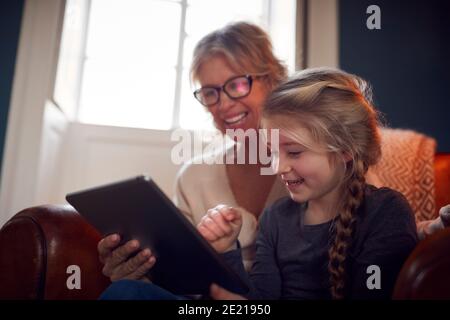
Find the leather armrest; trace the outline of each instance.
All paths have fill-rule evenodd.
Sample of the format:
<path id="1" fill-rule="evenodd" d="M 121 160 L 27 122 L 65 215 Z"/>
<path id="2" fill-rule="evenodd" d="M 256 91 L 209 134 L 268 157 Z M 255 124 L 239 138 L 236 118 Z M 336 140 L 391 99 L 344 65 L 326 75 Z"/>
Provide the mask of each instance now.
<path id="1" fill-rule="evenodd" d="M 109 284 L 109 280 L 101 272 L 102 266 L 98 260 L 97 249 L 97 244 L 100 239 L 98 232 L 93 228 L 70 206 L 47 205 L 25 209 L 17 214 L 6 223 L 0 231 L 0 299 L 96 299 Z M 69 289 L 66 283 L 69 276 L 66 269 L 71 265 L 76 265 L 80 267 L 81 289 Z"/>
<path id="2" fill-rule="evenodd" d="M 450 228 L 446 228 L 422 240 L 413 251 L 403 266 L 397 280 L 393 295 L 393 299 L 450 299 Z"/>

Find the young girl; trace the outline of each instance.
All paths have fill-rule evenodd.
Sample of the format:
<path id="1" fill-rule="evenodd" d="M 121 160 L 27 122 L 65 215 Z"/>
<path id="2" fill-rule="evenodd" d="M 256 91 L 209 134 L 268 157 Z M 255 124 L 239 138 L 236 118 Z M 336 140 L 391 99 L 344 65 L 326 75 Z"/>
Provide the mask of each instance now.
<path id="1" fill-rule="evenodd" d="M 279 129 L 279 152 L 274 152 L 278 162 L 277 172 L 287 187 L 290 197 L 283 198 L 265 210 L 259 221 L 259 231 L 256 243 L 256 255 L 250 276 L 244 271 L 237 239 L 242 223 L 240 210 L 225 206 L 218 206 L 208 212 L 198 225 L 198 230 L 249 284 L 251 289 L 246 297 L 256 299 L 357 299 L 390 298 L 398 274 L 402 265 L 417 243 L 417 234 L 412 210 L 403 195 L 388 188 L 376 188 L 365 183 L 365 173 L 380 157 L 380 140 L 377 114 L 372 104 L 368 86 L 362 79 L 339 70 L 319 68 L 302 71 L 283 83 L 269 96 L 264 107 L 262 125 L 268 129 Z M 240 297 L 214 285 L 210 292 L 214 298 L 223 299 Z"/>

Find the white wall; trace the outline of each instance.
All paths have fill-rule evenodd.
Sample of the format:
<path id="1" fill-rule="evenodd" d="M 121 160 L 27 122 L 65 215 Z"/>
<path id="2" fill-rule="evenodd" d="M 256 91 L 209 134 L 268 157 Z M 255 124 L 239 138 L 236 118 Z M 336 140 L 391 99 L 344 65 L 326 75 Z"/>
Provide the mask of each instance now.
<path id="1" fill-rule="evenodd" d="M 40 146 L 41 150 L 38 164 L 37 179 L 35 195 L 32 204 L 57 203 L 61 201 L 58 195 L 60 191 L 60 179 L 62 175 L 63 158 L 67 142 L 67 136 L 70 123 L 62 112 L 51 101 L 46 102 L 44 114 L 44 121 Z"/>
<path id="2" fill-rule="evenodd" d="M 97 185 L 111 182 L 141 174 L 149 174 L 168 196 L 172 197 L 175 178 L 179 166 L 173 164 L 170 157 L 172 147 L 176 142 L 169 141 L 171 132 L 153 130 L 92 125 L 77 123 L 71 123 L 68 131 L 64 155 L 61 166 L 60 185 L 58 196 L 58 203 L 62 201 L 66 193 Z"/>

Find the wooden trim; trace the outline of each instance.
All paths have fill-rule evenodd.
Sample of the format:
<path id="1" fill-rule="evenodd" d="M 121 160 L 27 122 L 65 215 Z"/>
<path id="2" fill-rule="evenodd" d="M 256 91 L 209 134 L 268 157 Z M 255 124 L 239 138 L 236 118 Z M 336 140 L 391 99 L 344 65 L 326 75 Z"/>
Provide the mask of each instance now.
<path id="1" fill-rule="evenodd" d="M 297 0 L 296 5 L 296 26 L 295 65 L 295 70 L 300 70 L 305 69 L 307 65 L 308 55 L 307 46 L 308 48 L 308 35 L 307 31 L 308 21 L 308 17 L 307 13 L 308 9 L 308 4 L 309 0 Z"/>
<path id="2" fill-rule="evenodd" d="M 318 67 L 322 66 L 339 67 L 339 48 L 338 25 L 338 0 L 315 0 L 313 1 L 308 1 L 307 8 L 307 50 L 306 48 L 307 54 L 306 67 Z"/>

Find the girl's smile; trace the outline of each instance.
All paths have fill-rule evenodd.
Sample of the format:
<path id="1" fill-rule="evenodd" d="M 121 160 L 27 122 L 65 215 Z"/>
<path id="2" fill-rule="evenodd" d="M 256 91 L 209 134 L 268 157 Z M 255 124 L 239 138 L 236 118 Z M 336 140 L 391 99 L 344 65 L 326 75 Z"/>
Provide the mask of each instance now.
<path id="1" fill-rule="evenodd" d="M 304 183 L 305 179 L 303 178 L 292 180 L 290 180 L 286 179 L 286 180 L 282 178 L 285 184 L 289 191 L 293 192 L 298 188 Z"/>

